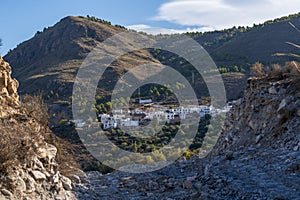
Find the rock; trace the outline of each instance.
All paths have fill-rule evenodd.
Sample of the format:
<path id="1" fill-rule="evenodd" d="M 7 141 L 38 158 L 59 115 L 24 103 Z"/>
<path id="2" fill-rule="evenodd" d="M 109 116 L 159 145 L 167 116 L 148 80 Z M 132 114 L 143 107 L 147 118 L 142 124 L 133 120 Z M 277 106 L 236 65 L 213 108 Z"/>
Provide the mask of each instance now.
<path id="1" fill-rule="evenodd" d="M 271 94 L 277 94 L 278 93 L 276 88 L 274 87 L 276 86 L 272 86 L 272 87 L 268 89 L 268 92 Z"/>
<path id="2" fill-rule="evenodd" d="M 280 104 L 277 110 L 277 112 L 279 112 L 287 106 L 287 102 L 286 99 L 283 99 Z"/>
<path id="3" fill-rule="evenodd" d="M 193 186 L 192 182 L 189 180 L 187 180 L 183 182 L 182 187 L 185 189 L 191 189 Z"/>
<path id="4" fill-rule="evenodd" d="M 35 190 L 35 181 L 32 177 L 28 175 L 25 180 L 26 188 L 26 192 L 29 193 L 34 192 Z"/>
<path id="5" fill-rule="evenodd" d="M 194 177 L 187 177 L 187 181 L 192 181 L 196 180 L 197 176 L 192 176 Z"/>
<path id="6" fill-rule="evenodd" d="M 66 199 L 65 195 L 56 195 L 55 198 L 55 200 L 66 200 Z"/>
<path id="7" fill-rule="evenodd" d="M 256 141 L 255 141 L 257 145 L 259 142 L 260 142 L 263 137 L 263 135 L 259 135 L 256 137 Z"/>
<path id="8" fill-rule="evenodd" d="M 299 146 L 298 145 L 293 148 L 294 151 L 298 151 L 299 150 Z"/>
<path id="9" fill-rule="evenodd" d="M 11 68 L 8 63 L 5 62 L 1 56 L 0 57 L 0 96 L 2 96 L 1 102 L 1 106 L 5 106 L 6 105 L 15 108 L 19 107 L 20 103 L 19 102 L 19 97 L 17 93 L 17 91 L 19 84 L 17 80 L 11 78 Z"/>
<path id="10" fill-rule="evenodd" d="M 280 95 L 286 94 L 287 92 L 287 90 L 283 88 L 281 88 L 278 93 Z"/>
<path id="11" fill-rule="evenodd" d="M 225 159 L 228 160 L 233 160 L 234 158 L 233 152 L 229 151 L 231 152 L 227 152 L 225 156 Z"/>
<path id="12" fill-rule="evenodd" d="M 54 176 L 53 174 L 53 178 L 52 176 L 51 180 L 53 183 L 58 183 L 60 179 L 60 175 L 58 171 Z"/>
<path id="13" fill-rule="evenodd" d="M 300 110 L 298 110 L 297 113 L 298 117 L 300 117 Z"/>
<path id="14" fill-rule="evenodd" d="M 255 122 L 251 120 L 248 125 L 249 125 L 250 128 L 254 130 L 258 129 L 257 128 L 257 125 L 254 123 Z"/>
<path id="15" fill-rule="evenodd" d="M 79 176 L 75 175 L 73 175 L 72 180 L 74 183 L 79 184 L 81 183 L 81 180 Z"/>
<path id="16" fill-rule="evenodd" d="M 14 182 L 13 184 L 16 191 L 22 192 L 26 191 L 26 184 L 22 178 L 21 177 L 17 177 L 14 181 Z"/>
<path id="17" fill-rule="evenodd" d="M 130 177 L 132 176 L 128 177 L 125 177 L 121 178 L 121 182 L 127 182 L 135 179 L 133 178 L 135 177 Z"/>
<path id="18" fill-rule="evenodd" d="M 60 176 L 63 187 L 65 190 L 70 190 L 68 191 L 72 190 L 72 183 L 70 179 L 66 177 L 62 176 Z"/>
<path id="19" fill-rule="evenodd" d="M 5 189 L 1 189 L 2 194 L 5 196 L 12 197 L 13 196 L 11 192 Z"/>
<path id="20" fill-rule="evenodd" d="M 31 168 L 35 170 L 43 170 L 44 168 L 43 163 L 35 156 L 34 156 L 31 161 Z"/>
<path id="21" fill-rule="evenodd" d="M 35 170 L 31 172 L 33 176 L 36 181 L 42 181 L 46 180 L 46 175 L 39 171 Z"/>
<path id="22" fill-rule="evenodd" d="M 52 164 L 52 162 L 55 157 L 57 152 L 57 148 L 53 145 L 49 144 L 44 144 L 46 145 L 38 149 L 38 154 L 40 158 L 45 159 L 46 163 L 48 164 Z"/>
<path id="23" fill-rule="evenodd" d="M 165 186 L 170 189 L 176 188 L 175 187 L 175 180 L 173 178 L 169 178 L 171 179 L 166 180 Z"/>
<path id="24" fill-rule="evenodd" d="M 64 190 L 63 186 L 61 181 L 56 184 L 55 185 L 55 190 L 58 194 L 59 193 L 63 190 Z"/>
<path id="25" fill-rule="evenodd" d="M 159 189 L 159 187 L 158 183 L 154 182 L 155 181 L 150 180 L 147 185 L 148 186 L 148 190 L 152 191 L 155 190 Z"/>
<path id="26" fill-rule="evenodd" d="M 195 182 L 197 183 L 193 183 L 195 184 L 193 185 L 195 189 L 198 189 L 196 190 L 201 191 L 203 186 L 201 182 Z"/>
<path id="27" fill-rule="evenodd" d="M 240 106 L 242 103 L 242 98 L 238 99 L 236 102 L 236 106 Z"/>

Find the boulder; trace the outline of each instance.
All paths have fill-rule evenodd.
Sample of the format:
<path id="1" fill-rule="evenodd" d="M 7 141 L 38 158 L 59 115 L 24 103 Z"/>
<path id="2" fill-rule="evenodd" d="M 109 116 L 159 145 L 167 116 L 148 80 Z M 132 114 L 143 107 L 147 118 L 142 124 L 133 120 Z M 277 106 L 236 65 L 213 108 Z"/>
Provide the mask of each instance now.
<path id="1" fill-rule="evenodd" d="M 5 189 L 1 189 L 1 192 L 4 196 L 11 197 L 13 196 L 11 192 Z"/>
<path id="2" fill-rule="evenodd" d="M 31 172 L 33 176 L 36 181 L 42 181 L 46 180 L 46 175 L 43 173 L 39 171 L 35 170 Z"/>
<path id="3" fill-rule="evenodd" d="M 272 87 L 268 89 L 268 92 L 271 94 L 277 94 L 278 93 L 276 88 L 274 87 L 276 86 L 272 86 Z"/>
<path id="4" fill-rule="evenodd" d="M 285 99 L 283 99 L 280 104 L 277 110 L 277 112 L 279 112 L 283 109 L 286 108 L 287 104 L 287 100 Z"/>
<path id="5" fill-rule="evenodd" d="M 66 177 L 62 176 L 60 178 L 64 189 L 69 191 L 72 190 L 72 183 L 70 179 Z"/>
<path id="6" fill-rule="evenodd" d="M 47 164 L 51 164 L 52 163 L 54 158 L 55 158 L 57 152 L 57 148 L 53 145 L 49 144 L 45 144 L 44 146 L 39 148 L 38 151 L 38 156 L 43 159 L 44 159 Z"/>

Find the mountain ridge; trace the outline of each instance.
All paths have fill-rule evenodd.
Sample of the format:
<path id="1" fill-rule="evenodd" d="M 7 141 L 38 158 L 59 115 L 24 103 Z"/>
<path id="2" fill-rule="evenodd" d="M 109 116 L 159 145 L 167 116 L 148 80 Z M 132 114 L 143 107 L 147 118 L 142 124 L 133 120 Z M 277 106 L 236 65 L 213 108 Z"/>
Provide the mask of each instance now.
<path id="1" fill-rule="evenodd" d="M 92 17 L 89 18 L 69 16 L 64 18 L 53 26 L 44 30 L 43 32 L 39 32 L 31 39 L 22 43 L 16 48 L 8 53 L 4 58 L 9 61 L 14 68 L 14 76 L 20 81 L 20 94 L 27 94 L 42 93 L 51 106 L 59 99 L 65 101 L 69 101 L 72 93 L 72 86 L 79 68 L 83 60 L 94 47 L 113 35 L 127 30 L 123 27 L 118 25 L 113 26 L 109 22 Z M 200 43 L 210 53 L 220 70 L 224 71 L 222 75 L 226 89 L 228 99 L 236 99 L 242 96 L 243 92 L 246 87 L 246 80 L 250 73 L 250 69 L 252 64 L 257 61 L 267 64 L 290 61 L 290 57 L 276 57 L 272 55 L 279 52 L 284 53 L 296 52 L 300 51 L 284 42 L 289 41 L 297 43 L 299 35 L 288 23 L 291 22 L 300 27 L 300 15 L 292 15 L 292 17 L 282 18 L 282 20 L 276 20 L 272 23 L 267 21 L 265 25 L 256 26 L 245 31 L 242 27 L 202 34 L 198 33 L 187 34 Z M 117 80 L 120 76 L 133 67 L 145 62 L 148 60 L 159 63 L 170 65 L 180 71 L 186 71 L 186 77 L 190 82 L 192 79 L 192 69 L 188 62 L 181 65 L 181 61 L 168 52 L 161 52 L 157 54 L 147 50 L 142 50 L 139 52 L 126 55 L 109 67 L 109 73 L 103 77 L 102 83 L 103 87 L 98 90 L 97 94 L 108 98 L 112 89 L 109 80 Z M 205 84 L 200 75 L 196 75 L 194 88 L 197 93 L 198 97 L 209 95 L 205 89 Z M 269 30 L 274 31 L 269 34 Z M 166 37 L 174 37 L 170 35 Z"/>

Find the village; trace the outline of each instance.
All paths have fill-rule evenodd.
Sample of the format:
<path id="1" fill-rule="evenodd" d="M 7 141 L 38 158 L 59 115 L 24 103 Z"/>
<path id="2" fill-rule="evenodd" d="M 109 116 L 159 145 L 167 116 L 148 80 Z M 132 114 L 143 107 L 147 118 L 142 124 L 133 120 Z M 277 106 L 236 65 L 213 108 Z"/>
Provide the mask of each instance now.
<path id="1" fill-rule="evenodd" d="M 152 104 L 151 98 L 146 100 L 139 100 L 139 105 L 148 105 L 148 108 L 146 110 L 138 109 L 134 109 L 130 110 L 125 108 L 123 109 L 118 109 L 114 110 L 110 113 L 106 113 L 98 114 L 98 118 L 97 122 L 88 123 L 81 119 L 71 120 L 68 122 L 74 124 L 76 128 L 80 129 L 85 128 L 98 127 L 102 126 L 103 130 L 106 130 L 124 127 L 135 127 L 144 126 L 148 125 L 151 121 L 156 121 L 161 124 L 161 123 L 174 124 L 178 122 L 182 119 L 186 119 L 188 115 L 195 114 L 203 118 L 207 115 L 213 117 L 216 115 L 229 112 L 232 107 L 237 101 L 232 101 L 227 103 L 223 108 L 219 109 L 212 106 L 202 105 L 196 107 L 194 106 L 166 108 L 160 105 Z"/>

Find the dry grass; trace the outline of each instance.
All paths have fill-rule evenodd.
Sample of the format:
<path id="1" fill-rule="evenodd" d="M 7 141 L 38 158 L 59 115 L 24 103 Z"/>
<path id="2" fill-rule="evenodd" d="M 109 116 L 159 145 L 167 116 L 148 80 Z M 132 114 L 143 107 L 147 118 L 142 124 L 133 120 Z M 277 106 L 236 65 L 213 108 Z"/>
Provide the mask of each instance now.
<path id="1" fill-rule="evenodd" d="M 0 170 L 1 174 L 5 174 L 14 168 L 13 167 L 25 162 L 27 157 L 32 154 L 33 140 L 35 140 L 36 135 L 31 134 L 35 131 L 26 126 L 24 122 L 16 122 L 14 118 L 0 119 L 0 150 L 1 148 L 0 155 Z"/>
<path id="2" fill-rule="evenodd" d="M 294 61 L 290 62 L 287 62 L 282 68 L 280 65 L 276 64 L 271 67 L 265 66 L 260 63 L 256 63 L 252 66 L 251 71 L 252 76 L 262 78 L 267 78 L 265 77 L 272 78 L 276 78 L 294 77 L 296 78 L 300 76 L 300 64 Z"/>
<path id="3" fill-rule="evenodd" d="M 43 100 L 43 99 L 42 95 L 38 95 L 32 96 L 28 95 L 24 95 L 21 99 L 22 105 L 22 107 L 27 115 L 29 117 L 33 118 L 38 122 L 45 127 L 47 127 L 48 126 L 49 118 L 47 111 L 47 107 Z"/>

